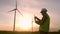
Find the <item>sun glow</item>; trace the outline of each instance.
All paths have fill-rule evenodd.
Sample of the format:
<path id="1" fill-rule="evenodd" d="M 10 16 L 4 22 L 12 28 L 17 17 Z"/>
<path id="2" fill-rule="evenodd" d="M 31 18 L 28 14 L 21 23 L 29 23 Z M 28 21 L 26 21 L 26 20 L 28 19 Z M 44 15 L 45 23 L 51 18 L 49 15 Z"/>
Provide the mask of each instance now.
<path id="1" fill-rule="evenodd" d="M 31 28 L 32 23 L 29 19 L 25 18 L 23 18 L 21 23 L 20 24 L 23 29 L 27 29 Z"/>
<path id="2" fill-rule="evenodd" d="M 19 16 L 17 20 L 18 23 L 15 24 L 22 30 L 25 31 L 30 31 L 32 27 L 32 15 L 24 14 L 24 16 Z"/>

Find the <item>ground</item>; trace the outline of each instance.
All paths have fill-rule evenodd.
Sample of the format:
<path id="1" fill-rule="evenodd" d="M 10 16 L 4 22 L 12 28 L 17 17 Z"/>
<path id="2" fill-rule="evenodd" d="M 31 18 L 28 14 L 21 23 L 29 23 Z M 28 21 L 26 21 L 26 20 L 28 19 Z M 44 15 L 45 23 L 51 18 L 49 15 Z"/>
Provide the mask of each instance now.
<path id="1" fill-rule="evenodd" d="M 39 32 L 18 32 L 6 31 L 0 31 L 0 34 L 39 34 Z M 60 32 L 49 32 L 49 34 L 60 34 Z"/>

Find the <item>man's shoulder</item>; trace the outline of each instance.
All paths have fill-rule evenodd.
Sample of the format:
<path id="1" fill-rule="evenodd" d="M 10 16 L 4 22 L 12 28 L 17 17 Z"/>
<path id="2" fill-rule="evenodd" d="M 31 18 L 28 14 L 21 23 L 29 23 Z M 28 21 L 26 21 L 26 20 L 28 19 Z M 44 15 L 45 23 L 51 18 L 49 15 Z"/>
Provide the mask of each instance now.
<path id="1" fill-rule="evenodd" d="M 47 18 L 49 18 L 51 17 L 47 14 L 46 13 Z"/>

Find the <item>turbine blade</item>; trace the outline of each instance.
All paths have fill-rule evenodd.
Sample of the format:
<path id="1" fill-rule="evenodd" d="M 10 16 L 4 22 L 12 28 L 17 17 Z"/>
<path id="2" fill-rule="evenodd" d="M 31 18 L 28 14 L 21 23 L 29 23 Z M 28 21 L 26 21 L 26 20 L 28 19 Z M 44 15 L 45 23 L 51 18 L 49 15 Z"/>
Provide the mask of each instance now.
<path id="1" fill-rule="evenodd" d="M 15 11 L 15 9 L 8 11 L 9 12 Z"/>
<path id="2" fill-rule="evenodd" d="M 17 10 L 19 13 L 20 14 L 23 16 L 19 10 L 17 8 Z"/>
<path id="3" fill-rule="evenodd" d="M 17 0 L 16 1 L 16 10 L 17 8 Z"/>

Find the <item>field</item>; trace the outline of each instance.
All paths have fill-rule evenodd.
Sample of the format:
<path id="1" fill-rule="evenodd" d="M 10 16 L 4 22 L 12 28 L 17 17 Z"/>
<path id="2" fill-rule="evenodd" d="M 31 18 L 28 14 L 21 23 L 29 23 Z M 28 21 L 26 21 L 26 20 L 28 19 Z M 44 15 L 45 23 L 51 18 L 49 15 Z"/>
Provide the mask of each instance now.
<path id="1" fill-rule="evenodd" d="M 0 31 L 0 34 L 39 34 L 39 32 L 18 32 L 6 31 Z M 49 32 L 49 34 L 60 34 L 60 32 Z"/>

